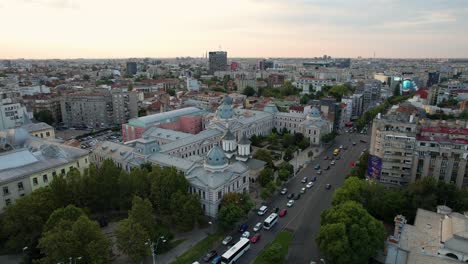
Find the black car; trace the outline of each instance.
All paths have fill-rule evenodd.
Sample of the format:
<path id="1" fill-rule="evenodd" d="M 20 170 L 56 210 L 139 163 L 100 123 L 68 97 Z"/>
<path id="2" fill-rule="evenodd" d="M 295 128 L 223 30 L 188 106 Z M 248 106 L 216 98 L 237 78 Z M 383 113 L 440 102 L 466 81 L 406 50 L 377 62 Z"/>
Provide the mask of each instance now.
<path id="1" fill-rule="evenodd" d="M 278 213 L 279 212 L 279 208 L 277 206 L 274 210 L 275 213 Z"/>
<path id="2" fill-rule="evenodd" d="M 294 198 L 294 193 L 290 193 L 287 197 L 287 199 L 291 199 Z"/>
<path id="3" fill-rule="evenodd" d="M 328 166 L 323 170 L 329 170 L 330 168 L 330 166 Z"/>
<path id="4" fill-rule="evenodd" d="M 299 200 L 301 198 L 301 194 L 299 194 L 293 198 L 295 199 L 293 200 Z"/>
<path id="5" fill-rule="evenodd" d="M 217 254 L 216 250 L 212 250 L 207 253 L 206 254 L 203 258 L 203 261 L 208 262 L 216 256 L 217 256 Z"/>
<path id="6" fill-rule="evenodd" d="M 328 190 L 332 189 L 331 188 L 331 184 L 326 184 L 326 187 L 324 187 Z"/>

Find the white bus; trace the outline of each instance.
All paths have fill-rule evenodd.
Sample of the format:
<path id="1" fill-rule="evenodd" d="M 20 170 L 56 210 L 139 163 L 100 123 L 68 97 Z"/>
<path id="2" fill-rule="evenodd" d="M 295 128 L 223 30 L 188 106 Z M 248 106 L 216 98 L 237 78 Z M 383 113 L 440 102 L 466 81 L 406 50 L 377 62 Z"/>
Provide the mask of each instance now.
<path id="1" fill-rule="evenodd" d="M 231 264 L 233 263 L 243 255 L 250 247 L 250 240 L 246 238 L 240 238 L 239 242 L 238 242 L 234 245 L 221 256 L 221 264 Z"/>
<path id="2" fill-rule="evenodd" d="M 276 223 L 278 219 L 278 214 L 274 213 L 272 213 L 266 218 L 263 224 L 264 229 L 268 229 L 267 230 L 273 227 Z"/>

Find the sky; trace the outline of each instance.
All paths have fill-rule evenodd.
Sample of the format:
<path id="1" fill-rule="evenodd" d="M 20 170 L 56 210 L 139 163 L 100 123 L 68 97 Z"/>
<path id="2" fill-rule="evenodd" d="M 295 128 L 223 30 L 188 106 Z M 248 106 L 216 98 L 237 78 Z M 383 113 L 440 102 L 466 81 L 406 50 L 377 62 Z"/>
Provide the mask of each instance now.
<path id="1" fill-rule="evenodd" d="M 201 57 L 206 51 L 222 49 L 228 51 L 228 57 L 311 57 L 327 55 L 334 57 L 373 57 L 375 51 L 375 57 L 412 58 L 433 58 L 468 57 L 468 0 L 265 0 L 73 0 L 0 0 L 0 58 L 6 59 L 25 58 L 39 59 L 58 58 L 116 58 L 155 57 L 162 58 L 186 56 Z"/>

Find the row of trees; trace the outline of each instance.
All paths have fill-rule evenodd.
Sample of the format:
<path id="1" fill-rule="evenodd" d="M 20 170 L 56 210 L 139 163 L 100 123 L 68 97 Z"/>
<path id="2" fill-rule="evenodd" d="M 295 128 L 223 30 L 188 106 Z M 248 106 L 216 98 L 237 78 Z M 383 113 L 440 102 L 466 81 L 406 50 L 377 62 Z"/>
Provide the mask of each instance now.
<path id="1" fill-rule="evenodd" d="M 359 130 L 360 130 L 366 125 L 370 122 L 376 117 L 378 113 L 383 113 L 391 106 L 399 103 L 408 99 L 412 95 L 407 95 L 403 96 L 394 96 L 389 98 L 383 103 L 378 106 L 374 107 L 367 111 L 356 121 L 356 125 Z"/>
<path id="2" fill-rule="evenodd" d="M 218 220 L 220 227 L 226 230 L 232 229 L 235 225 L 240 220 L 247 215 L 250 210 L 254 207 L 254 203 L 251 201 L 250 196 L 246 193 L 228 193 L 223 196 L 220 205 L 220 209 L 218 213 Z"/>
<path id="3" fill-rule="evenodd" d="M 1 221 L 0 240 L 4 247 L 12 251 L 20 252 L 26 246 L 30 249 L 29 253 L 34 258 L 48 257 L 47 252 L 38 243 L 48 230 L 45 226 L 51 214 L 55 211 L 70 205 L 80 208 L 93 218 L 101 220 L 103 216 L 117 212 L 124 215 L 135 203 L 134 197 L 137 196 L 150 203 L 154 210 L 146 210 L 150 213 L 159 212 L 155 217 L 158 226 L 179 230 L 190 230 L 201 217 L 202 212 L 198 196 L 188 193 L 189 185 L 184 176 L 173 168 L 152 167 L 147 164 L 141 168 L 133 170 L 129 173 L 124 172 L 111 161 L 107 160 L 98 168 L 92 166 L 81 175 L 78 170 L 72 170 L 65 176 L 56 176 L 49 186 L 35 191 L 29 195 L 18 199 L 16 203 L 6 208 Z M 167 235 L 168 231 L 161 232 Z"/>

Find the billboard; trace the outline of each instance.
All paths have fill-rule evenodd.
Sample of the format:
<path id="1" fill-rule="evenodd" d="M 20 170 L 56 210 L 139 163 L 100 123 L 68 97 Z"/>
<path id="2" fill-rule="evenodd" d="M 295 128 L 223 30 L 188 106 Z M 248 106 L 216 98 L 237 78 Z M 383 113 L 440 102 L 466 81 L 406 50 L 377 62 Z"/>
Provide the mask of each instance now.
<path id="1" fill-rule="evenodd" d="M 367 173 L 367 177 L 370 179 L 379 181 L 380 179 L 381 172 L 382 168 L 382 159 L 376 156 L 372 155 L 370 155 L 368 160 Z"/>

